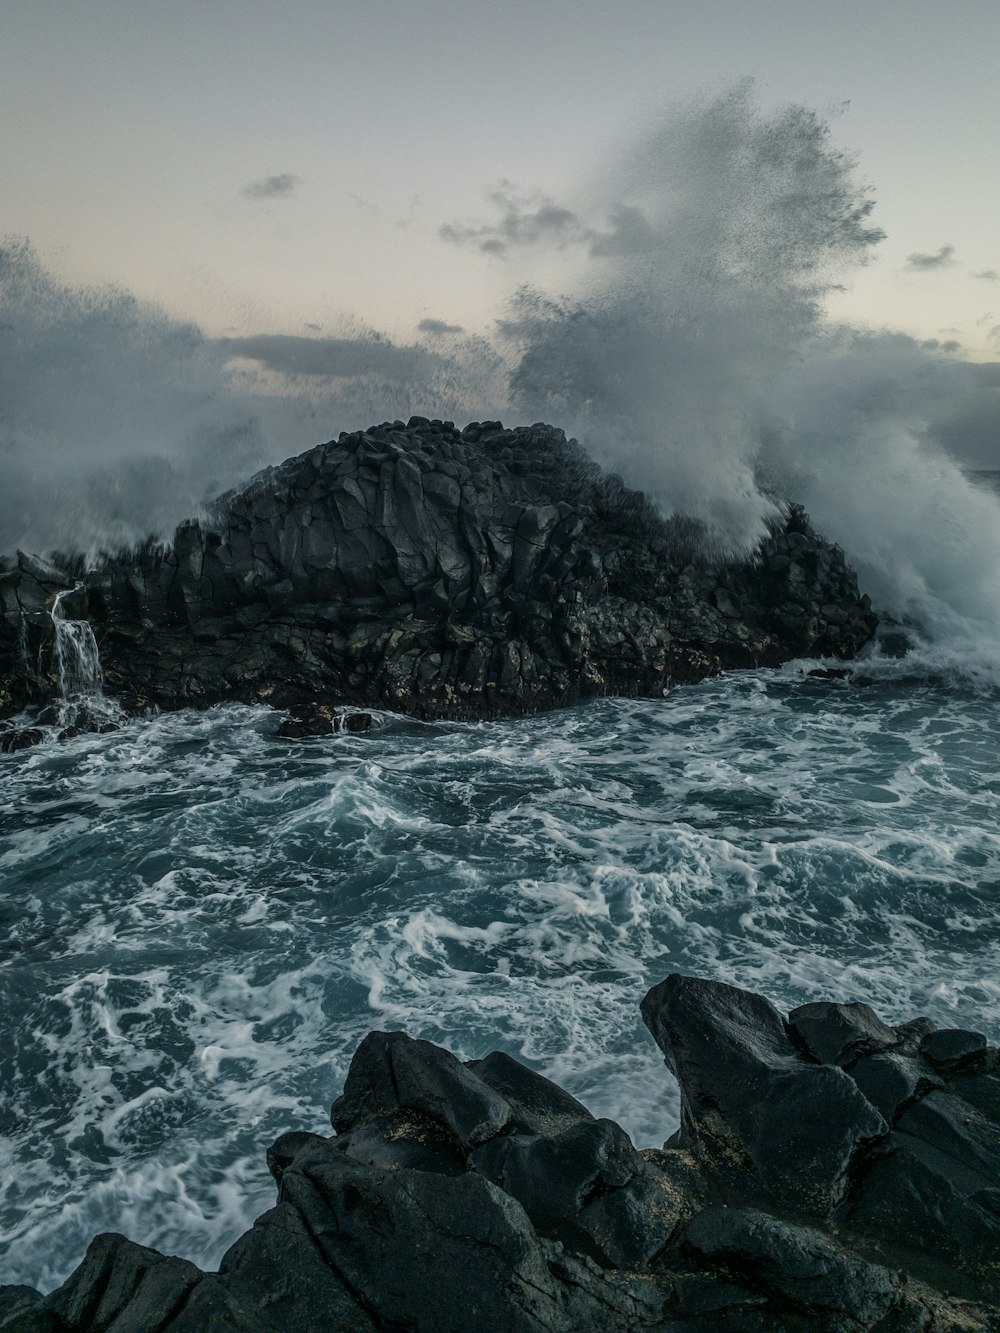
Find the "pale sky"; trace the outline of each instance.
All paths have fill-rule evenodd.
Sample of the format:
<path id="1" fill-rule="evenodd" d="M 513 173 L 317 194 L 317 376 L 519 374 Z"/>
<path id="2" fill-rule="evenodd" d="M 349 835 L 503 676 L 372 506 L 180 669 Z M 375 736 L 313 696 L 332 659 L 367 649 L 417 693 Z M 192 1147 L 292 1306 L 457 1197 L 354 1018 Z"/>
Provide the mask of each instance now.
<path id="1" fill-rule="evenodd" d="M 63 280 L 118 283 L 217 334 L 332 332 L 347 314 L 407 340 L 423 318 L 486 330 L 518 274 L 510 262 L 449 244 L 438 235 L 442 223 L 489 218 L 486 195 L 502 178 L 561 202 L 577 197 L 594 171 L 668 103 L 753 75 L 765 108 L 795 100 L 833 117 L 836 143 L 856 156 L 878 202 L 872 219 L 888 233 L 873 262 L 831 304 L 837 317 L 962 344 L 960 354 L 982 361 L 1000 352 L 1000 285 L 999 274 L 1000 5 L 994 0 L 707 0 L 699 6 L 670 0 L 360 0 L 243 0 L 90 0 L 5 1 L 0 61 L 0 235 L 27 236 L 44 264 Z"/>

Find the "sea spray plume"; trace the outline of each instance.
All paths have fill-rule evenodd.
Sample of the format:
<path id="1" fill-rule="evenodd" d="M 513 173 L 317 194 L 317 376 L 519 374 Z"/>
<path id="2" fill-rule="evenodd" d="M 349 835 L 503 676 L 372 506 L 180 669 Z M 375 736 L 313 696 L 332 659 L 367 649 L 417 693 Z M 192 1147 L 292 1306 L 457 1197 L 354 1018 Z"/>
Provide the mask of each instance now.
<path id="1" fill-rule="evenodd" d="M 708 545 L 724 554 L 748 548 L 758 539 L 780 496 L 804 501 L 825 534 L 843 545 L 881 607 L 915 621 L 931 639 L 961 641 L 960 655 L 994 680 L 1000 655 L 1000 502 L 967 479 L 947 448 L 983 465 L 998 460 L 1000 404 L 996 367 L 973 365 L 903 335 L 835 327 L 823 318 L 823 299 L 850 265 L 864 262 L 882 234 L 869 223 L 873 200 L 855 178 L 852 161 L 833 147 L 827 125 L 801 106 L 764 115 L 745 83 L 720 99 L 675 111 L 602 177 L 598 192 L 610 229 L 586 228 L 588 266 L 575 295 L 556 299 L 529 285 L 518 289 L 501 329 L 519 352 L 512 388 L 524 411 L 561 420 L 601 459 L 654 497 L 661 509 L 700 519 Z M 631 210 L 630 245 L 619 240 L 624 209 Z"/>
<path id="2" fill-rule="evenodd" d="M 835 328 L 806 348 L 784 386 L 791 429 L 777 432 L 768 440 L 765 453 L 782 479 L 782 487 L 806 504 L 819 528 L 846 547 L 864 585 L 879 605 L 909 619 L 936 642 L 951 643 L 969 666 L 974 658 L 995 682 L 1000 661 L 1000 499 L 972 481 L 938 443 L 961 428 L 963 405 L 978 405 L 972 427 L 991 433 L 994 452 L 1000 442 L 1000 395 L 990 387 L 989 367 L 971 365 L 944 354 L 926 352 L 909 337 Z"/>
<path id="3" fill-rule="evenodd" d="M 742 83 L 721 98 L 674 111 L 603 177 L 599 190 L 609 227 L 587 230 L 588 269 L 578 296 L 555 302 L 529 286 L 518 290 L 502 330 L 521 353 L 511 387 L 527 413 L 563 420 L 595 454 L 652 495 L 664 510 L 700 518 L 711 545 L 725 553 L 746 550 L 758 540 L 777 505 L 756 483 L 762 434 L 779 410 L 777 387 L 819 325 L 822 299 L 845 264 L 862 262 L 883 234 L 868 223 L 873 201 L 855 179 L 852 160 L 832 147 L 828 125 L 802 106 L 765 114 L 754 105 L 752 84 Z"/>
<path id="4" fill-rule="evenodd" d="M 229 482 L 260 464 L 263 448 L 252 404 L 240 396 L 226 367 L 226 354 L 192 325 L 182 323 L 116 287 L 69 287 L 47 273 L 27 241 L 7 241 L 0 249 L 0 446 L 3 455 L 4 485 L 0 499 L 0 550 L 78 548 L 90 553 L 172 533 L 175 524 Z"/>

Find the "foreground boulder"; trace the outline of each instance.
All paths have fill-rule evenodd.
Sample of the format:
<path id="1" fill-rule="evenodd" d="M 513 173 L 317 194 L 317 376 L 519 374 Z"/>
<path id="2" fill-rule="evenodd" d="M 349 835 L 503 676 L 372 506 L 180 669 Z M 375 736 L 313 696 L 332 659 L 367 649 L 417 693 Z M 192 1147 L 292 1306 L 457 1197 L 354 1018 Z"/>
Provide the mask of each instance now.
<path id="1" fill-rule="evenodd" d="M 726 668 L 774 664 L 805 654 L 852 657 L 875 629 L 876 619 L 841 551 L 816 535 L 802 509 L 794 507 L 750 560 L 720 565 L 699 551 L 698 530 L 685 520 L 663 521 L 646 500 L 603 472 L 559 430 L 542 425 L 508 431 L 494 421 L 467 426 L 415 418 L 341 436 L 269 471 L 217 503 L 210 519 L 181 525 L 169 549 L 151 547 L 90 572 L 21 555 L 0 565 L 0 714 L 52 693 L 51 604 L 59 589 L 80 588 L 63 602 L 64 614 L 89 618 L 97 633 L 108 690 L 142 704 L 166 707 L 240 699 L 303 707 L 385 707 L 428 717 L 475 718 L 524 714 L 600 693 L 656 695 L 672 682 L 693 681 Z"/>
<path id="2" fill-rule="evenodd" d="M 500 1052 L 464 1064 L 446 1050 L 400 1033 L 373 1032 L 361 1043 L 331 1116 L 336 1136 L 293 1130 L 267 1152 L 279 1199 L 210 1274 L 115 1235 L 98 1236 L 68 1282 L 46 1298 L 24 1287 L 0 1289 L 0 1330 L 5 1333 L 366 1333 L 405 1329 L 420 1333 L 582 1333 L 747 1331 L 757 1333 L 926 1333 L 1000 1329 L 1000 1054 L 975 1032 L 937 1029 L 925 1018 L 889 1028 L 866 1005 L 808 1004 L 783 1017 L 764 998 L 723 984 L 672 975 L 645 996 L 642 1015 L 682 1086 L 682 1124 L 665 1148 L 637 1151 L 617 1123 L 595 1118 L 564 1090 Z"/>

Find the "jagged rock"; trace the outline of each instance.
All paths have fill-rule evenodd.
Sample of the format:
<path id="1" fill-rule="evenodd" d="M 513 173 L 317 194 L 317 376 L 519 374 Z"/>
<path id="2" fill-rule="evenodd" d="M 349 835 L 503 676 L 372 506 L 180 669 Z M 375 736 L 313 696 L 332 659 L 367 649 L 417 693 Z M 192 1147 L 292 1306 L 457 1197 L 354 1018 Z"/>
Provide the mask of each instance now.
<path id="1" fill-rule="evenodd" d="M 510 1104 L 447 1051 L 428 1042 L 413 1039 L 402 1033 L 372 1032 L 365 1038 L 352 1060 L 343 1094 L 331 1108 L 331 1122 L 340 1135 L 377 1114 L 402 1108 L 423 1113 L 447 1126 L 467 1152 L 510 1127 L 514 1116 Z"/>
<path id="2" fill-rule="evenodd" d="M 467 1062 L 466 1066 L 476 1077 L 503 1097 L 512 1109 L 514 1131 L 520 1134 L 537 1135 L 553 1135 L 572 1128 L 580 1122 L 592 1122 L 593 1116 L 582 1104 L 554 1083 L 524 1066 L 504 1052 L 494 1052 L 483 1059 Z"/>
<path id="3" fill-rule="evenodd" d="M 915 1099 L 943 1085 L 930 1066 L 916 1058 L 892 1052 L 886 1052 L 860 1060 L 851 1067 L 851 1076 L 864 1095 L 889 1123 L 893 1123 L 900 1112 Z"/>
<path id="4" fill-rule="evenodd" d="M 920 1053 L 939 1069 L 952 1073 L 967 1072 L 986 1072 L 997 1065 L 997 1050 L 988 1048 L 985 1035 L 960 1029 L 940 1029 L 927 1035 L 920 1044 Z"/>
<path id="5" fill-rule="evenodd" d="M 266 1156 L 268 1168 L 276 1182 L 280 1183 L 284 1170 L 293 1162 L 296 1155 L 305 1148 L 315 1146 L 327 1141 L 324 1137 L 305 1131 L 291 1131 L 282 1135 L 268 1148 Z"/>
<path id="6" fill-rule="evenodd" d="M 730 1188 L 736 1185 L 751 1195 L 758 1190 L 776 1203 L 809 1214 L 827 1215 L 845 1196 L 857 1156 L 889 1131 L 884 1119 L 841 1068 L 801 1060 L 782 1017 L 764 998 L 718 983 L 710 983 L 674 975 L 649 992 L 642 1004 L 642 1015 L 682 1088 L 682 1121 L 675 1145 L 695 1152 L 712 1172 L 722 1172 Z"/>
<path id="7" fill-rule="evenodd" d="M 801 1006 L 789 1013 L 789 1024 L 810 1055 L 820 1063 L 846 1067 L 863 1056 L 887 1050 L 898 1044 L 898 1037 L 893 1029 L 880 1021 L 868 1004 L 858 1003 L 847 1005 L 820 1002 Z"/>
<path id="8" fill-rule="evenodd" d="M 337 734 L 341 732 L 358 733 L 370 730 L 374 722 L 370 713 L 357 711 L 344 712 L 318 702 L 312 701 L 293 707 L 293 716 L 281 723 L 275 734 L 284 739 L 296 739 Z"/>
<path id="9" fill-rule="evenodd" d="M 645 1265 L 662 1249 L 683 1217 L 678 1200 L 664 1188 L 661 1176 L 636 1151 L 625 1134 L 613 1121 L 589 1119 L 553 1135 L 509 1135 L 493 1139 L 471 1155 L 470 1164 L 519 1201 L 538 1230 L 561 1238 L 571 1249 L 581 1249 L 606 1266 L 629 1268 Z"/>
<path id="10" fill-rule="evenodd" d="M 27 1313 L 40 1303 L 43 1299 L 42 1294 L 35 1289 L 24 1285 L 0 1287 L 0 1327 L 13 1320 L 13 1316 Z"/>
<path id="11" fill-rule="evenodd" d="M 723 1262 L 744 1275 L 754 1287 L 760 1287 L 807 1313 L 813 1309 L 844 1316 L 866 1328 L 874 1328 L 898 1300 L 902 1281 L 899 1274 L 847 1255 L 818 1230 L 791 1224 L 756 1210 L 743 1208 L 708 1207 L 700 1212 L 687 1229 L 687 1241 L 704 1257 Z"/>
<path id="12" fill-rule="evenodd" d="M 659 695 L 665 687 L 736 667 L 771 665 L 808 653 L 853 657 L 878 622 L 839 549 L 824 542 L 795 505 L 752 559 L 721 564 L 701 551 L 695 524 L 660 518 L 649 502 L 600 470 L 563 432 L 542 424 L 506 431 L 497 423 L 476 423 L 462 432 L 414 417 L 341 436 L 267 471 L 217 502 L 211 520 L 181 524 L 170 547 L 151 546 L 86 573 L 75 562 L 62 569 L 23 555 L 0 571 L 0 712 L 52 696 L 52 598 L 78 584 L 74 614 L 88 614 L 98 636 L 108 690 L 160 708 L 241 699 L 306 710 L 283 727 L 283 735 L 327 734 L 321 708 L 378 706 L 429 717 L 473 718 L 530 713 L 596 694 Z"/>
<path id="13" fill-rule="evenodd" d="M 929 1333 L 1000 1328 L 1000 1077 L 968 1034 L 935 1043 L 937 1066 L 916 1052 L 928 1035 L 927 1021 L 886 1029 L 865 1005 L 804 1006 L 785 1019 L 764 998 L 720 983 L 673 975 L 648 992 L 642 1013 L 682 1084 L 683 1127 L 663 1149 L 637 1151 L 618 1124 L 595 1118 L 557 1086 L 500 1052 L 464 1065 L 443 1049 L 398 1033 L 372 1033 L 361 1043 L 332 1114 L 336 1137 L 297 1130 L 281 1136 L 267 1153 L 279 1200 L 225 1255 L 218 1273 L 204 1274 L 182 1259 L 166 1258 L 115 1235 L 96 1238 L 77 1272 L 46 1298 L 26 1288 L 0 1289 L 0 1333 L 425 1333 L 631 1333 L 644 1329 L 675 1333 Z"/>
<path id="14" fill-rule="evenodd" d="M 14 727 L 0 732 L 0 752 L 11 753 L 30 748 L 42 742 L 45 737 L 44 731 L 39 728 L 31 727 Z"/>
<path id="15" fill-rule="evenodd" d="M 50 1333 L 60 1333 L 66 1329 L 121 1333 L 172 1326 L 171 1321 L 203 1275 L 194 1265 L 182 1259 L 163 1256 L 120 1235 L 104 1234 L 93 1239 L 80 1266 L 61 1288 L 28 1312 L 0 1324 L 5 1333 L 36 1327 Z"/>

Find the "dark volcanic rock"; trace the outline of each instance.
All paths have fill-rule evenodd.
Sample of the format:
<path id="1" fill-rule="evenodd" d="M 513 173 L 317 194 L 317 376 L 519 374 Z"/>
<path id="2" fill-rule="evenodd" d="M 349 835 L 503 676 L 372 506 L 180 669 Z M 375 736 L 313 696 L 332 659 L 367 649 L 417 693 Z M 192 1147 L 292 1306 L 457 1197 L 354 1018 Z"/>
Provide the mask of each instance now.
<path id="1" fill-rule="evenodd" d="M 724 1189 L 736 1188 L 749 1197 L 763 1196 L 807 1215 L 828 1215 L 845 1198 L 858 1154 L 889 1132 L 885 1120 L 840 1067 L 801 1059 L 782 1017 L 764 998 L 721 984 L 674 975 L 649 992 L 642 1004 L 643 1017 L 683 1089 L 682 1120 L 674 1145 L 694 1151 Z"/>
<path id="2" fill-rule="evenodd" d="M 326 734 L 322 712 L 347 703 L 453 718 L 524 714 L 600 693 L 656 695 L 672 682 L 693 681 L 727 668 L 773 664 L 810 653 L 852 657 L 874 630 L 876 619 L 839 550 L 815 535 L 803 510 L 793 507 L 751 561 L 720 565 L 699 554 L 697 533 L 688 521 L 662 521 L 646 500 L 597 468 L 574 441 L 547 425 L 505 430 L 497 423 L 477 423 L 463 431 L 417 418 L 343 435 L 259 476 L 244 489 L 219 500 L 212 521 L 183 523 L 168 550 L 154 546 L 85 574 L 22 555 L 0 567 L 0 710 L 9 710 L 53 692 L 50 607 L 56 593 L 75 586 L 72 615 L 88 615 L 97 633 L 109 691 L 163 707 L 243 699 L 305 708 L 284 735 Z"/>
<path id="3" fill-rule="evenodd" d="M 267 1153 L 279 1198 L 210 1274 L 111 1234 L 98 1237 L 69 1281 L 45 1298 L 28 1288 L 0 1288 L 1 1333 L 465 1333 L 631 1333 L 646 1328 L 672 1333 L 864 1333 L 934 1333 L 1000 1329 L 1000 1081 L 993 1052 L 974 1034 L 949 1032 L 932 1042 L 926 1020 L 887 1029 L 865 1005 L 807 1005 L 785 1019 L 765 999 L 727 985 L 671 975 L 644 998 L 643 1015 L 683 1088 L 683 1126 L 664 1149 L 638 1152 L 615 1122 L 595 1119 L 567 1093 L 500 1052 L 464 1065 L 440 1047 L 396 1033 L 372 1033 L 361 1043 L 332 1114 L 335 1138 L 298 1130 L 282 1135 Z"/>

